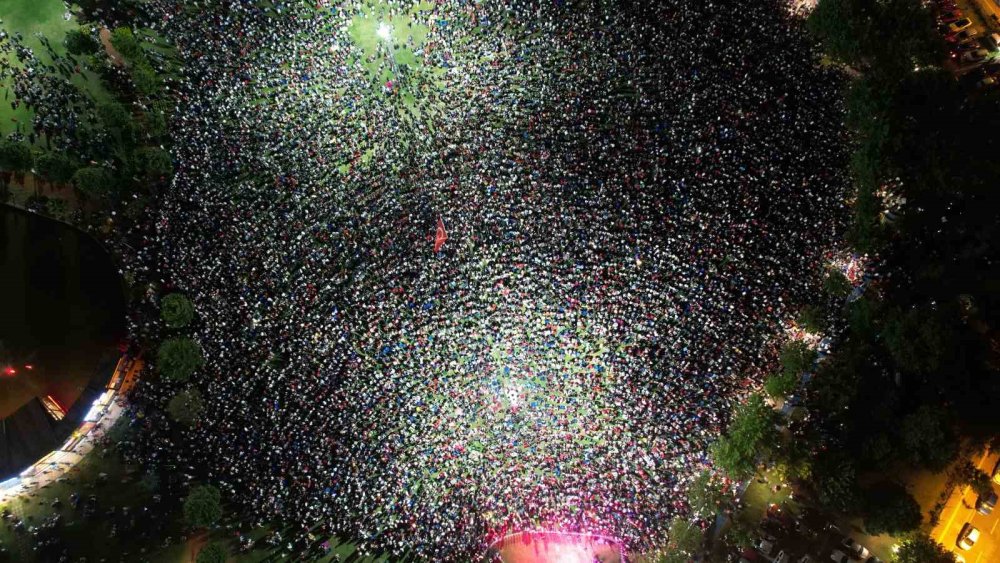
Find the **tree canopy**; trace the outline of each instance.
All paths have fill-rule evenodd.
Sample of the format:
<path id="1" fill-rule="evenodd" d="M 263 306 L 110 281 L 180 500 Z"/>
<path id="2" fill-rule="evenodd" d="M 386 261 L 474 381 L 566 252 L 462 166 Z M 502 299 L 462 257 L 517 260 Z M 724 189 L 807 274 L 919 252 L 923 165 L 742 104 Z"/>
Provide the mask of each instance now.
<path id="1" fill-rule="evenodd" d="M 177 393 L 170 401 L 167 407 L 167 411 L 173 420 L 184 425 L 191 426 L 198 422 L 204 409 L 204 403 L 201 393 L 196 389 L 189 389 Z"/>
<path id="2" fill-rule="evenodd" d="M 187 525 L 196 528 L 205 528 L 213 525 L 222 517 L 221 492 L 216 487 L 209 485 L 203 485 L 192 488 L 184 502 L 183 507 L 184 518 Z"/>
<path id="3" fill-rule="evenodd" d="M 688 556 L 694 555 L 701 547 L 703 540 L 703 534 L 701 529 L 684 518 L 678 517 L 674 517 L 670 522 L 668 534 L 670 540 L 669 544 L 673 551 L 681 553 Z"/>
<path id="4" fill-rule="evenodd" d="M 76 168 L 71 160 L 61 153 L 50 152 L 46 152 L 38 156 L 35 162 L 35 169 L 40 177 L 49 182 L 63 184 L 68 182 L 73 178 Z"/>
<path id="5" fill-rule="evenodd" d="M 195 314 L 194 307 L 190 300 L 185 295 L 178 293 L 173 293 L 166 296 L 160 302 L 161 316 L 167 327 L 173 329 L 185 327 L 193 320 Z"/>
<path id="6" fill-rule="evenodd" d="M 28 144 L 6 140 L 0 143 L 0 169 L 13 172 L 24 172 L 30 170 L 34 161 L 33 155 Z"/>
<path id="7" fill-rule="evenodd" d="M 926 7 L 918 0 L 884 0 L 877 2 L 866 0 L 820 0 L 807 21 L 808 30 L 821 42 L 826 53 L 844 63 L 857 68 L 866 68 L 877 65 L 882 69 L 891 69 L 897 72 L 912 70 L 915 65 L 922 65 L 934 62 L 939 52 L 940 41 L 934 33 L 934 21 Z"/>
<path id="8" fill-rule="evenodd" d="M 887 533 L 895 536 L 901 533 L 915 530 L 920 526 L 922 518 L 920 506 L 904 487 L 898 484 L 889 482 L 881 482 L 864 489 L 864 524 L 866 532 L 872 535 Z"/>
<path id="9" fill-rule="evenodd" d="M 818 456 L 813 468 L 814 483 L 817 489 L 817 497 L 821 504 L 830 509 L 843 513 L 853 513 L 858 504 L 859 494 L 857 482 L 857 470 L 851 458 L 843 453 L 838 451 Z"/>
<path id="10" fill-rule="evenodd" d="M 66 33 L 64 40 L 64 44 L 68 52 L 74 55 L 89 55 L 97 52 L 101 45 L 88 28 L 84 27 L 70 30 Z"/>
<path id="11" fill-rule="evenodd" d="M 943 409 L 929 405 L 923 405 L 914 412 L 903 418 L 900 429 L 901 439 L 902 444 L 912 463 L 937 471 L 944 469 L 958 456 L 958 441 L 954 436 L 949 424 L 947 414 Z"/>
<path id="12" fill-rule="evenodd" d="M 901 542 L 900 546 L 893 560 L 894 563 L 955 563 L 956 559 L 951 552 L 925 534 L 919 533 Z"/>
<path id="13" fill-rule="evenodd" d="M 204 546 L 199 552 L 196 559 L 196 563 L 226 563 L 229 555 L 228 551 L 225 546 L 218 542 L 212 542 Z"/>
<path id="14" fill-rule="evenodd" d="M 776 442 L 778 435 L 775 426 L 778 414 L 767 404 L 759 393 L 750 396 L 746 403 L 736 409 L 729 428 L 724 436 L 715 443 L 712 450 L 714 460 L 722 469 L 737 479 L 746 479 L 754 473 L 758 456 L 768 452 Z"/>
<path id="15" fill-rule="evenodd" d="M 159 347 L 157 355 L 157 366 L 161 374 L 170 379 L 178 381 L 185 381 L 192 375 L 195 370 L 203 365 L 204 360 L 200 346 L 190 338 L 173 338 L 164 341 Z"/>
<path id="16" fill-rule="evenodd" d="M 113 190 L 113 179 L 111 175 L 105 168 L 97 166 L 87 166 L 77 170 L 73 175 L 72 182 L 75 187 L 84 197 L 101 200 L 109 198 Z"/>
<path id="17" fill-rule="evenodd" d="M 708 471 L 701 471 L 694 479 L 690 485 L 687 493 L 688 503 L 693 514 L 700 517 L 710 517 L 717 513 L 725 498 L 721 482 Z"/>

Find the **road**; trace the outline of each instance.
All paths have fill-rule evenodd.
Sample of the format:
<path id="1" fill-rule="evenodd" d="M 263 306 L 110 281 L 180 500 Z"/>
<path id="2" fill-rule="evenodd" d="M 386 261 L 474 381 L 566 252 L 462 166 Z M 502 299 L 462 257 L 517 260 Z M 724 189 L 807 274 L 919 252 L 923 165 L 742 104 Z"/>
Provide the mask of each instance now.
<path id="1" fill-rule="evenodd" d="M 963 486 L 950 497 L 942 513 L 940 522 L 932 534 L 933 538 L 952 551 L 962 556 L 967 563 L 990 563 L 1000 560 L 1000 506 L 987 516 L 980 514 L 975 510 L 977 495 L 967 486 Z M 958 535 L 964 525 L 969 522 L 980 530 L 981 536 L 971 550 L 963 550 L 957 546 Z M 989 474 L 1000 457 L 1000 454 L 989 453 L 981 455 L 976 466 Z M 1000 487 L 993 483 L 994 491 L 1000 493 Z"/>

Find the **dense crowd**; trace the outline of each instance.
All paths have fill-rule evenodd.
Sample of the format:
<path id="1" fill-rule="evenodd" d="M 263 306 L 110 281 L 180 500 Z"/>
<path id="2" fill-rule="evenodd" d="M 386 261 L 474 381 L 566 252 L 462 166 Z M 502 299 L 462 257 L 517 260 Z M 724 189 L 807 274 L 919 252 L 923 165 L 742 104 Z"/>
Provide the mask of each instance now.
<path id="1" fill-rule="evenodd" d="M 185 60 L 175 132 L 176 179 L 159 212 L 156 237 L 143 252 L 156 253 L 165 283 L 191 295 L 201 318 L 197 336 L 208 361 L 194 379 L 209 402 L 201 424 L 186 436 L 229 499 L 256 515 L 324 525 L 359 540 L 363 549 L 449 560 L 474 558 L 495 537 L 522 529 L 604 532 L 639 550 L 661 540 L 671 515 L 685 513 L 684 492 L 692 475 L 708 465 L 707 447 L 722 430 L 731 410 L 772 364 L 777 328 L 816 290 L 820 257 L 838 239 L 846 184 L 836 77 L 819 66 L 781 2 L 541 2 L 466 0 L 363 2 L 159 2 L 157 25 Z M 153 424 L 143 433 L 149 462 L 174 456 L 166 428 Z M 165 403 L 173 391 L 148 385 L 145 394 Z M 448 238 L 434 251 L 439 221 Z M 378 26 L 388 37 L 358 36 Z"/>

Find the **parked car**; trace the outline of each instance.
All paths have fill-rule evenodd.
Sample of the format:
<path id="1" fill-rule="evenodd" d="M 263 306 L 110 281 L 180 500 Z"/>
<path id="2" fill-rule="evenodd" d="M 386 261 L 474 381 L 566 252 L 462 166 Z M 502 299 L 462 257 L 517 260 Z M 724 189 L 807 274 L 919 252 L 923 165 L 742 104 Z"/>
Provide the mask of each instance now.
<path id="1" fill-rule="evenodd" d="M 837 563 L 852 563 L 852 560 L 846 554 L 841 551 L 837 550 L 833 550 L 830 555 L 831 560 Z"/>
<path id="2" fill-rule="evenodd" d="M 941 24 L 950 24 L 962 18 L 961 12 L 956 10 L 957 11 L 951 11 L 943 12 L 937 17 L 937 21 Z"/>
<path id="3" fill-rule="evenodd" d="M 998 499 L 997 493 L 991 491 L 990 493 L 984 496 L 978 496 L 976 503 L 976 509 L 980 514 L 989 515 L 995 507 Z M 995 84 L 995 79 L 991 77 L 988 77 L 979 83 L 981 84 L 987 80 L 991 81 L 987 86 Z"/>
<path id="4" fill-rule="evenodd" d="M 855 558 L 862 560 L 870 556 L 869 550 L 851 538 L 849 537 L 844 537 L 841 542 L 841 545 Z"/>
<path id="5" fill-rule="evenodd" d="M 1000 51 L 1000 33 L 992 33 L 987 36 L 983 38 L 983 45 L 987 48 L 993 51 Z"/>
<path id="6" fill-rule="evenodd" d="M 972 29 L 967 29 L 957 33 L 950 33 L 945 35 L 944 39 L 949 43 L 955 44 L 970 38 L 974 38 L 978 36 L 978 32 Z"/>
<path id="7" fill-rule="evenodd" d="M 948 31 L 954 33 L 962 31 L 972 26 L 972 21 L 968 18 L 962 18 L 956 21 L 955 21 L 948 24 Z"/>
<path id="8" fill-rule="evenodd" d="M 972 63 L 979 62 L 983 61 L 990 53 L 985 49 L 980 48 L 972 51 L 968 51 L 962 54 L 961 59 L 964 62 L 968 62 Z"/>
<path id="9" fill-rule="evenodd" d="M 958 547 L 964 550 L 970 550 L 974 546 L 980 535 L 980 533 L 978 529 L 970 523 L 966 523 L 962 528 L 958 536 L 957 543 Z"/>
<path id="10" fill-rule="evenodd" d="M 790 563 L 791 559 L 789 555 L 783 550 L 778 552 L 777 556 L 774 558 L 773 563 Z"/>

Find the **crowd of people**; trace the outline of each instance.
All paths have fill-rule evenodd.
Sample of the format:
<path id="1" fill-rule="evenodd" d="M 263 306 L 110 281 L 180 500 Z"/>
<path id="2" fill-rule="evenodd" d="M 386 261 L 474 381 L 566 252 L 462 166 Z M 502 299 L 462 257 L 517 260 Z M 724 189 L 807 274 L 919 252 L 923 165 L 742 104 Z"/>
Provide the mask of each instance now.
<path id="1" fill-rule="evenodd" d="M 208 404 L 200 424 L 186 433 L 190 457 L 206 468 L 229 500 L 262 520 L 277 517 L 336 530 L 358 541 L 362 550 L 447 560 L 480 558 L 489 542 L 509 532 L 538 529 L 603 533 L 639 550 L 662 541 L 671 516 L 685 513 L 685 488 L 694 474 L 710 465 L 708 446 L 722 431 L 732 408 L 772 368 L 779 326 L 817 290 L 822 255 L 834 245 L 844 221 L 845 157 L 836 75 L 818 65 L 797 24 L 778 0 L 727 6 L 717 2 L 491 1 L 286 2 L 157 0 L 155 24 L 185 60 L 173 127 L 176 179 L 159 207 L 156 234 L 140 252 L 155 261 L 166 285 L 186 291 L 196 305 L 206 365 L 193 378 Z M 162 418 L 145 418 L 146 462 L 166 462 L 179 448 Z M 149 382 L 139 395 L 162 406 L 177 387 Z"/>

